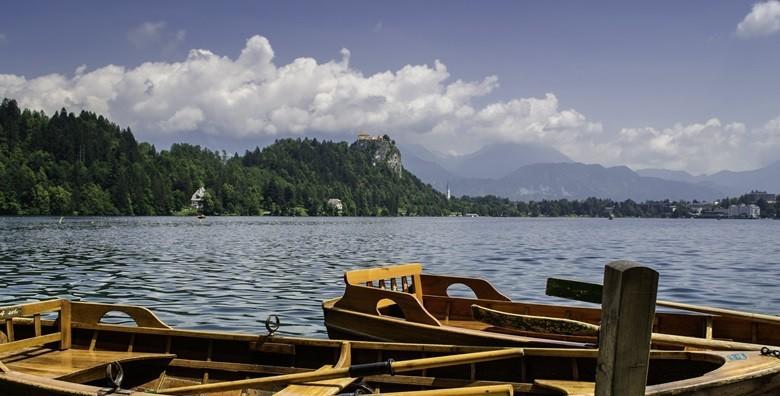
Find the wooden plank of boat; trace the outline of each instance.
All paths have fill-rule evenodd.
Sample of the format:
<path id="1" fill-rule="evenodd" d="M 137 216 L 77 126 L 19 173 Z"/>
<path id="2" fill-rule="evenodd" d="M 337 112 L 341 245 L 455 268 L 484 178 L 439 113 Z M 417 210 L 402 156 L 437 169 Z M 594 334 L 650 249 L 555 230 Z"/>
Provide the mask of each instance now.
<path id="1" fill-rule="evenodd" d="M 542 388 L 554 390 L 560 392 L 564 395 L 571 396 L 586 396 L 593 395 L 595 391 L 595 382 L 560 380 L 538 379 L 533 384 Z"/>
<path id="2" fill-rule="evenodd" d="M 504 312 L 487 308 L 474 304 L 472 308 L 473 315 L 477 319 L 496 326 L 529 331 L 557 334 L 597 336 L 601 327 L 597 325 L 574 320 L 516 314 Z M 717 350 L 758 351 L 765 347 L 765 345 L 718 340 L 710 340 L 694 337 L 679 336 L 652 332 L 651 339 L 653 343 L 663 345 L 678 345 L 688 347 L 701 348 Z"/>
<path id="3" fill-rule="evenodd" d="M 114 362 L 125 364 L 136 361 L 144 361 L 148 362 L 155 361 L 169 362 L 177 356 L 173 354 L 115 351 L 92 351 L 75 349 L 63 350 L 36 349 L 31 351 L 22 350 L 18 354 L 2 358 L 6 363 L 6 367 L 10 370 L 36 374 L 40 376 L 64 380 L 77 383 L 85 383 L 104 378 L 106 367 L 109 363 Z"/>
<path id="4" fill-rule="evenodd" d="M 602 297 L 602 286 L 598 284 L 554 278 L 548 278 L 546 290 L 547 295 L 565 298 L 580 301 L 600 304 Z M 769 315 L 714 307 L 675 302 L 663 300 L 656 300 L 656 304 L 660 306 L 682 310 L 749 320 L 757 322 L 780 325 L 780 316 Z"/>
<path id="5" fill-rule="evenodd" d="M 275 396 L 331 396 L 339 393 L 345 388 L 357 380 L 357 378 L 347 377 L 315 382 L 289 385 L 279 392 L 275 393 Z M 325 365 L 315 372 L 321 372 L 328 369 L 345 367 L 351 365 L 351 345 L 348 341 L 342 344 L 339 361 L 334 365 Z"/>
<path id="6" fill-rule="evenodd" d="M 274 394 L 276 396 L 328 396 L 335 395 L 341 392 L 344 388 L 357 380 L 357 378 L 347 377 L 339 378 L 314 382 L 288 385 L 281 391 Z M 316 374 L 334 368 L 330 365 L 326 365 L 315 371 Z"/>

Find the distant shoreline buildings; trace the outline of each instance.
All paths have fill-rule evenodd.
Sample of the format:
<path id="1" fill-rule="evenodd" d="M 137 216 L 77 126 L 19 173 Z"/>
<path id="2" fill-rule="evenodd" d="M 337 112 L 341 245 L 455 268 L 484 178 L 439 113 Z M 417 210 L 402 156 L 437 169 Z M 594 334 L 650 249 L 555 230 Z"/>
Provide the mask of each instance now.
<path id="1" fill-rule="evenodd" d="M 715 218 L 719 219 L 723 218 L 738 219 L 757 219 L 761 217 L 761 209 L 757 204 L 751 203 L 745 203 L 731 204 L 724 208 L 718 201 L 711 203 L 704 202 L 691 204 L 688 210 L 690 215 L 695 218 Z M 742 197 L 748 202 L 758 202 L 762 200 L 769 205 L 775 205 L 778 195 L 768 193 L 765 191 L 752 191 Z"/>

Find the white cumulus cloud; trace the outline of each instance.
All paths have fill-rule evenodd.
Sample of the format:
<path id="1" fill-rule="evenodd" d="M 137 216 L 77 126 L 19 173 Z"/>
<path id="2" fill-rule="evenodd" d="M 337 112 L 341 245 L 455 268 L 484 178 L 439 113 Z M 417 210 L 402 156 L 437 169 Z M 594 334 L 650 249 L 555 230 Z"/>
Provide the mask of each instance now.
<path id="1" fill-rule="evenodd" d="M 594 155 L 599 155 L 601 163 L 626 164 L 636 169 L 647 168 L 662 168 L 688 171 L 697 174 L 712 173 L 723 169 L 740 170 L 754 169 L 778 159 L 777 154 L 780 149 L 780 116 L 759 128 L 751 128 L 740 122 L 725 123 L 715 117 L 701 123 L 683 124 L 678 123 L 666 128 L 645 127 L 620 129 L 616 134 L 607 134 L 584 145 Z"/>
<path id="2" fill-rule="evenodd" d="M 267 38 L 253 35 L 235 60 L 204 49 L 191 50 L 187 58 L 179 62 L 149 62 L 133 68 L 111 65 L 89 71 L 82 65 L 72 76 L 53 74 L 30 78 L 14 75 L 0 75 L 0 96 L 14 97 L 24 106 L 43 109 L 51 113 L 64 106 L 73 111 L 88 109 L 105 115 L 122 125 L 130 125 L 141 139 L 153 140 L 156 135 L 183 135 L 192 130 L 218 136 L 243 137 L 278 135 L 303 135 L 309 133 L 342 135 L 361 130 L 392 134 L 393 138 L 430 145 L 442 150 L 460 152 L 474 151 L 489 141 L 531 141 L 545 143 L 565 143 L 577 136 L 600 127 L 575 110 L 560 109 L 557 97 L 551 93 L 539 98 L 520 98 L 479 107 L 473 103 L 475 98 L 489 94 L 499 85 L 496 76 L 489 76 L 480 81 L 453 80 L 445 65 L 437 60 L 431 65 L 407 65 L 395 71 L 388 71 L 366 76 L 349 65 L 350 51 L 342 48 L 339 59 L 321 63 L 312 58 L 299 58 L 283 65 L 274 64 L 274 52 Z M 157 37 L 166 26 L 162 23 L 147 23 L 138 28 L 133 39 L 139 43 Z"/>
<path id="3" fill-rule="evenodd" d="M 766 36 L 780 31 L 780 1 L 776 0 L 770 0 L 768 1 L 754 4 L 750 13 L 738 24 L 736 32 L 739 37 L 746 38 Z"/>
<path id="4" fill-rule="evenodd" d="M 215 137 L 246 138 L 313 135 L 341 137 L 363 130 L 377 134 L 388 134 L 398 141 L 419 144 L 442 152 L 465 153 L 474 151 L 487 144 L 505 142 L 534 143 L 554 147 L 575 160 L 592 163 L 682 169 L 698 173 L 728 168 L 737 170 L 763 166 L 780 152 L 780 117 L 753 129 L 739 122 L 725 123 L 717 119 L 687 125 L 677 124 L 666 128 L 644 127 L 609 130 L 576 110 L 563 107 L 555 94 L 488 102 L 476 99 L 492 94 L 499 84 L 498 77 L 488 76 L 475 82 L 452 78 L 445 64 L 437 60 L 430 65 L 406 65 L 397 70 L 365 75 L 350 65 L 350 50 L 342 49 L 338 58 L 323 63 L 305 56 L 281 65 L 274 64 L 274 49 L 265 37 L 250 37 L 238 56 L 233 58 L 204 49 L 192 49 L 186 58 L 178 62 L 149 62 L 130 68 L 111 64 L 91 70 L 82 65 L 71 75 L 53 74 L 31 77 L 0 73 L 0 97 L 15 98 L 25 107 L 43 110 L 50 114 L 64 106 L 71 111 L 86 109 L 106 116 L 118 124 L 130 126 L 140 140 L 187 140 L 187 134 L 198 131 Z"/>

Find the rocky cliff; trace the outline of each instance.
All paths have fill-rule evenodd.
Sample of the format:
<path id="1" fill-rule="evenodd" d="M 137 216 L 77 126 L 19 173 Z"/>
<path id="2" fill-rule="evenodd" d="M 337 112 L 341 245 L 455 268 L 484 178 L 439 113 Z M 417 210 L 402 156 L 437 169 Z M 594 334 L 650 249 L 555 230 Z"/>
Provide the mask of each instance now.
<path id="1" fill-rule="evenodd" d="M 402 164 L 400 151 L 392 140 L 386 135 L 383 137 L 379 137 L 367 139 L 358 139 L 352 146 L 365 151 L 371 156 L 373 166 L 380 164 L 384 164 L 398 177 L 402 177 Z"/>

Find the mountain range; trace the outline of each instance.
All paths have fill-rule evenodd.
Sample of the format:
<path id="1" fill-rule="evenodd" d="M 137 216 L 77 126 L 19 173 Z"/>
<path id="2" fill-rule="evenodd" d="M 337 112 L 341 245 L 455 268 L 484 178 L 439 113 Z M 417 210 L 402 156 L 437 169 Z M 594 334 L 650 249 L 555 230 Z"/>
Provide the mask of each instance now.
<path id="1" fill-rule="evenodd" d="M 709 175 L 703 175 L 695 176 L 683 171 L 672 171 L 660 169 L 646 169 L 638 170 L 637 173 L 643 176 L 648 176 L 702 185 L 708 185 L 720 190 L 727 195 L 734 196 L 743 194 L 752 190 L 757 190 L 771 192 L 775 193 L 780 192 L 780 159 L 762 168 L 746 171 L 733 171 L 725 170 Z"/>
<path id="2" fill-rule="evenodd" d="M 404 166 L 423 181 L 444 192 L 449 188 L 454 196 L 471 196 L 494 195 L 520 201 L 548 199 L 584 199 L 590 197 L 640 201 L 669 199 L 674 200 L 713 200 L 729 196 L 738 196 L 753 190 L 780 192 L 780 160 L 762 169 L 741 172 L 723 171 L 710 175 L 694 176 L 686 172 L 661 169 L 645 169 L 634 171 L 625 166 L 606 167 L 596 164 L 586 164 L 575 162 L 553 148 L 530 144 L 509 143 L 487 146 L 469 155 L 457 156 L 434 153 L 420 146 L 406 145 L 401 147 Z"/>

